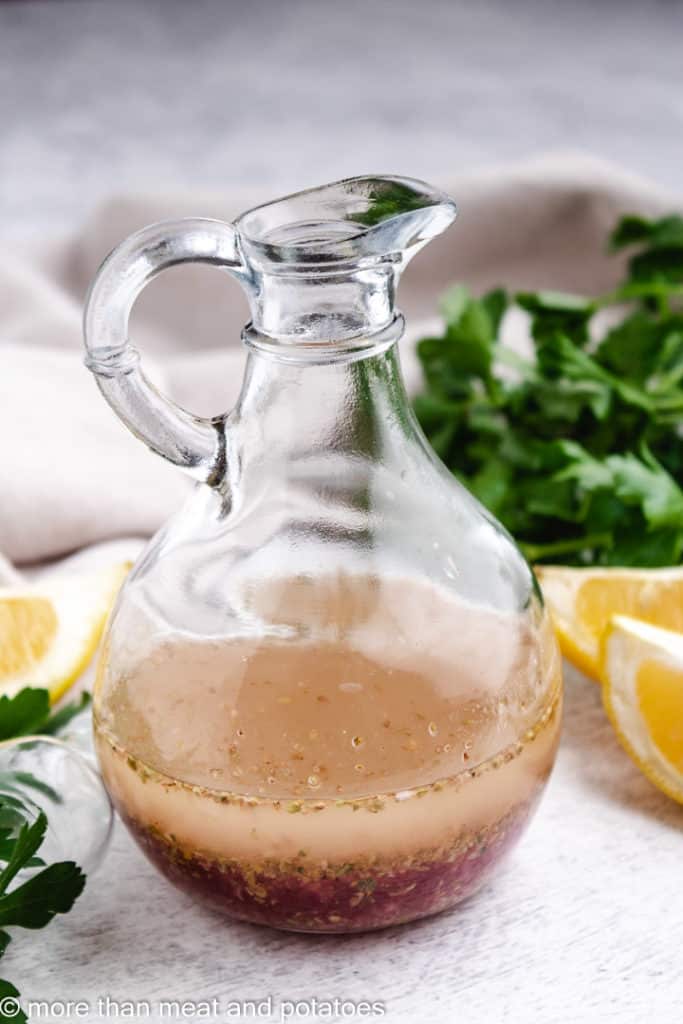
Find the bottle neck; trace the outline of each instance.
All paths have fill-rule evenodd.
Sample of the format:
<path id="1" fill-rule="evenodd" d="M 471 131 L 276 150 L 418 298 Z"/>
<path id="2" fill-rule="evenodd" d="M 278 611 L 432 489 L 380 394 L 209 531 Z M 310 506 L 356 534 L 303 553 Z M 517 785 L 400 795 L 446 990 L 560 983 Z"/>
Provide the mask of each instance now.
<path id="1" fill-rule="evenodd" d="M 396 343 L 361 358 L 330 362 L 289 362 L 257 350 L 249 353 L 242 393 L 227 423 L 228 461 L 240 477 L 247 474 L 253 479 L 312 476 L 318 473 L 328 481 L 336 474 L 329 457 L 339 457 L 348 469 L 349 456 L 357 467 L 367 462 L 387 464 L 400 461 L 406 437 L 415 438 L 419 432 L 404 385 Z"/>
<path id="2" fill-rule="evenodd" d="M 309 352 L 313 349 L 345 348 L 356 340 L 368 341 L 388 328 L 395 319 L 394 306 L 397 271 L 397 262 L 390 258 L 369 262 L 364 266 L 357 263 L 312 267 L 254 269 L 250 291 L 252 321 L 245 332 L 245 339 L 251 346 L 291 351 L 301 346 Z"/>

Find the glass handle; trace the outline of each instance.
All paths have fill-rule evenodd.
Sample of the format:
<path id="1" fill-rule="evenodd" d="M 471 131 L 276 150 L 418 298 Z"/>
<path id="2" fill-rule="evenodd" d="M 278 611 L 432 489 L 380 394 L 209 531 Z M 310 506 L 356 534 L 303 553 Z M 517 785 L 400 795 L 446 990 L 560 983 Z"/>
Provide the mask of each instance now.
<path id="1" fill-rule="evenodd" d="M 192 415 L 161 394 L 142 371 L 138 352 L 128 341 L 128 322 L 133 303 L 145 285 L 163 269 L 186 262 L 202 262 L 222 267 L 241 278 L 246 278 L 247 271 L 241 256 L 237 231 L 231 224 L 215 220 L 190 218 L 154 224 L 132 235 L 111 252 L 98 271 L 87 298 L 84 316 L 84 333 L 87 367 L 94 373 L 103 396 L 128 428 L 151 449 L 200 480 L 209 481 L 220 458 L 221 435 L 218 429 L 219 419 L 209 419 Z"/>

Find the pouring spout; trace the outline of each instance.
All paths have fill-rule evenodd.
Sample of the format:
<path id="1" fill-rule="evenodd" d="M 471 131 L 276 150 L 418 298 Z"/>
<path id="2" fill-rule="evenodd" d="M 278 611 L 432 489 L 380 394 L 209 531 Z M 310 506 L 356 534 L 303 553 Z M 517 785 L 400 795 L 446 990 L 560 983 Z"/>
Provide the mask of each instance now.
<path id="1" fill-rule="evenodd" d="M 422 182 L 408 178 L 391 176 L 352 178 L 291 195 L 246 212 L 236 222 L 242 255 L 251 279 L 250 299 L 253 318 L 247 337 L 281 342 L 326 345 L 335 340 L 374 336 L 400 318 L 394 307 L 396 285 L 407 262 L 427 243 L 451 224 L 457 211 L 454 203 L 446 194 Z"/>
<path id="2" fill-rule="evenodd" d="M 247 211 L 236 222 L 247 258 L 255 263 L 284 264 L 291 268 L 369 259 L 386 258 L 402 266 L 424 245 L 447 228 L 455 220 L 456 205 L 448 195 L 419 180 L 396 176 L 368 176 L 351 178 L 294 194 Z"/>

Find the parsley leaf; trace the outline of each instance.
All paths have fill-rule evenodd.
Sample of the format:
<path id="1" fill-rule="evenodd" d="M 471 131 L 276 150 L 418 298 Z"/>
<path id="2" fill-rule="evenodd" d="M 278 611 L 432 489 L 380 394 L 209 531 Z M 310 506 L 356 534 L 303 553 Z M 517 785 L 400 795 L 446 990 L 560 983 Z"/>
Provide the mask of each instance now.
<path id="1" fill-rule="evenodd" d="M 17 1012 L 11 1012 L 10 1007 L 14 1008 L 15 1004 L 7 1001 L 11 998 L 11 1000 L 18 1000 L 19 993 L 13 985 L 7 981 L 0 979 L 0 1005 L 5 1007 L 6 1010 L 0 1009 L 0 1024 L 26 1024 L 28 1019 L 26 1015 L 19 1007 L 18 1001 L 16 1004 Z"/>
<path id="2" fill-rule="evenodd" d="M 68 912 L 84 888 L 85 876 L 75 862 L 65 861 L 46 865 L 38 853 L 44 841 L 47 829 L 47 818 L 43 810 L 38 810 L 32 798 L 41 797 L 55 803 L 61 802 L 60 794 L 47 782 L 37 778 L 28 771 L 0 771 L 0 959 L 5 952 L 12 936 L 4 929 L 8 927 L 41 928 L 48 924 L 56 914 Z M 79 700 L 65 706 L 55 713 L 51 713 L 48 691 L 36 688 L 26 688 L 12 697 L 0 697 L 0 740 L 43 734 L 51 735 L 64 726 L 90 702 L 89 694 L 83 694 Z M 8 981 L 0 979 L 0 998 L 18 999 L 19 993 Z M 22 1022 L 28 1020 L 16 1001 L 17 1013 L 7 1015 L 0 1010 L 0 1021 Z"/>
<path id="3" fill-rule="evenodd" d="M 56 914 L 68 912 L 85 886 L 85 876 L 79 867 L 73 862 L 66 861 L 51 864 L 8 893 L 0 895 L 0 927 L 17 926 L 29 929 L 39 929 L 48 924 Z"/>
<path id="4" fill-rule="evenodd" d="M 88 705 L 91 698 L 87 692 L 82 693 L 78 701 L 66 705 L 58 711 L 51 714 L 48 690 L 33 688 L 24 688 L 12 697 L 5 696 L 0 697 L 0 741 L 27 735 L 52 735 L 62 728 Z"/>
<path id="5" fill-rule="evenodd" d="M 651 221 L 636 215 L 622 218 L 608 241 L 613 250 L 632 248 L 626 280 L 611 294 L 592 298 L 547 291 L 521 293 L 513 301 L 529 315 L 535 356 L 528 360 L 507 349 L 499 340 L 501 320 L 512 302 L 501 288 L 477 298 L 462 284 L 453 286 L 442 299 L 443 335 L 421 340 L 417 351 L 423 367 L 425 386 L 413 405 L 421 425 L 443 462 L 516 537 L 530 559 L 585 564 L 654 566 L 679 563 L 683 557 L 683 220 L 676 215 Z M 626 315 L 600 340 L 594 339 L 593 316 L 608 305 L 626 303 Z"/>

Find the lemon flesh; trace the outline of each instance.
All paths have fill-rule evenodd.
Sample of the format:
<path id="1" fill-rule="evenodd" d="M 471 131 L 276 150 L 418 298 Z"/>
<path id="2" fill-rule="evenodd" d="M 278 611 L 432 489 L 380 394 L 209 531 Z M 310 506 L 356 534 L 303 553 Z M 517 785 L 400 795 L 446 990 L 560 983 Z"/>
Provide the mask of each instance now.
<path id="1" fill-rule="evenodd" d="M 562 653 L 589 677 L 600 680 L 600 648 L 602 636 L 614 615 L 625 615 L 662 628 L 683 632 L 683 567 L 664 569 L 578 569 L 542 565 L 536 571 L 555 626 Z"/>
<path id="2" fill-rule="evenodd" d="M 632 618 L 617 615 L 608 626 L 603 639 L 602 654 L 603 698 L 606 710 L 623 746 L 645 774 L 657 787 L 677 801 L 683 803 L 683 633 L 660 628 Z"/>
<path id="3" fill-rule="evenodd" d="M 118 565 L 97 572 L 58 576 L 33 585 L 23 585 L 0 588 L 0 694 L 12 695 L 27 686 L 47 688 L 53 701 L 57 700 L 82 673 L 92 658 L 100 639 L 109 612 L 128 569 L 128 565 Z"/>

